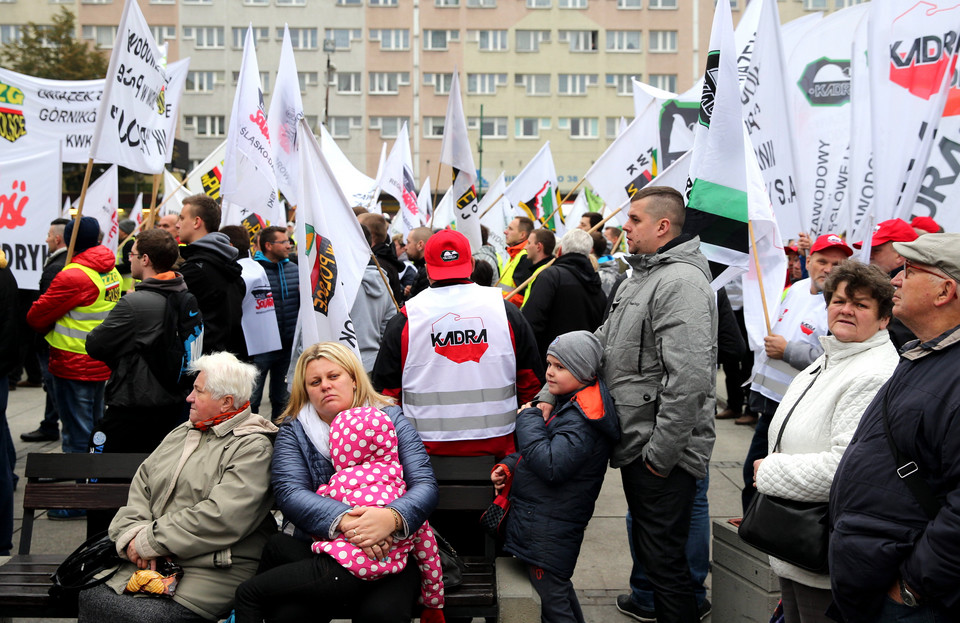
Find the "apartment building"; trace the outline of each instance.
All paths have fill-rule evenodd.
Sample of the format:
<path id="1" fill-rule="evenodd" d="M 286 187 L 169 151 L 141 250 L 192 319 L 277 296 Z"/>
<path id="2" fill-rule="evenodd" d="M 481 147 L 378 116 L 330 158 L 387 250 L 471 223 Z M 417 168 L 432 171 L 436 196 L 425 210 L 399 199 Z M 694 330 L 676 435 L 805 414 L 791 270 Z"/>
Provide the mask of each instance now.
<path id="1" fill-rule="evenodd" d="M 190 158 L 198 162 L 225 138 L 248 24 L 253 26 L 264 96 L 268 102 L 277 72 L 284 24 L 290 28 L 307 119 L 314 128 L 326 118 L 332 135 L 354 164 L 372 176 L 376 171 L 382 144 L 391 145 L 404 121 L 409 124 L 416 178 L 431 177 L 433 188 L 447 188 L 451 172 L 445 166 L 437 179 L 445 110 L 453 72 L 459 69 L 465 110 L 477 165 L 487 186 L 503 170 L 511 180 L 546 140 L 550 140 L 562 192 L 570 191 L 613 139 L 622 118 L 633 118 L 631 76 L 664 89 L 683 92 L 700 76 L 709 40 L 715 0 L 139 0 L 141 8 L 159 43 L 168 42 L 170 60 L 191 57 L 190 72 L 180 110 L 179 137 L 190 144 Z M 64 5 L 76 13 L 79 35 L 104 50 L 112 46 L 123 5 L 123 0 L 0 0 L 0 42 L 18 37 L 20 26 L 28 21 L 43 23 Z M 784 22 L 812 11 L 831 11 L 863 0 L 779 0 L 781 18 Z M 730 0 L 735 23 L 745 8 L 746 0 Z"/>

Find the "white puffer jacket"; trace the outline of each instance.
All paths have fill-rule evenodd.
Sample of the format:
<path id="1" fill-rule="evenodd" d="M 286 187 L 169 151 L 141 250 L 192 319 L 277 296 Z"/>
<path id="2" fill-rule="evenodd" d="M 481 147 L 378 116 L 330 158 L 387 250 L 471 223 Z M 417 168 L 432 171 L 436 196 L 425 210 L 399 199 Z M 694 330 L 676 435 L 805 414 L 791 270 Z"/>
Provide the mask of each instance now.
<path id="1" fill-rule="evenodd" d="M 856 429 L 863 413 L 880 388 L 892 374 L 900 358 L 885 329 L 863 342 L 842 343 L 832 336 L 819 337 L 825 352 L 792 381 L 770 425 L 767 441 L 772 452 L 785 418 L 794 404 L 809 385 L 814 384 L 799 403 L 785 429 L 779 451 L 764 459 L 757 473 L 757 488 L 760 493 L 799 501 L 826 502 L 838 464 Z M 829 575 L 815 574 L 770 556 L 771 567 L 777 575 L 811 587 L 830 589 Z"/>

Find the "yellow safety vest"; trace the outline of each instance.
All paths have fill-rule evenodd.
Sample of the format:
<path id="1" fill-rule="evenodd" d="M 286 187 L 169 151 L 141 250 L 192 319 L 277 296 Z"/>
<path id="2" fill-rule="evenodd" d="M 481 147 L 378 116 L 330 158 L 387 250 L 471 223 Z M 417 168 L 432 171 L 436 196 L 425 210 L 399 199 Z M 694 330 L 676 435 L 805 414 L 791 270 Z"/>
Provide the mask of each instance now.
<path id="1" fill-rule="evenodd" d="M 50 346 L 62 350 L 86 355 L 85 341 L 87 334 L 102 323 L 119 300 L 121 293 L 121 277 L 115 268 L 105 273 L 98 273 L 89 267 L 76 263 L 69 263 L 63 270 L 78 268 L 85 273 L 97 287 L 99 292 L 97 299 L 91 305 L 75 307 L 57 321 L 54 327 L 45 337 Z"/>
<path id="2" fill-rule="evenodd" d="M 525 306 L 529 295 L 534 284 L 538 276 L 547 266 L 547 264 L 536 269 L 533 274 L 533 279 L 522 292 L 523 300 L 523 304 L 521 305 L 521 309 Z"/>
<path id="3" fill-rule="evenodd" d="M 504 293 L 507 293 L 513 290 L 516 286 L 513 277 L 514 272 L 521 259 L 522 258 L 527 256 L 526 250 L 521 250 L 508 262 L 501 272 L 500 286 Z"/>
<path id="4" fill-rule="evenodd" d="M 116 256 L 117 266 L 123 261 L 124 257 L 132 248 L 132 241 L 136 238 L 133 236 L 129 236 L 124 242 L 119 244 Z M 133 287 L 135 282 L 131 275 L 126 276 L 121 276 L 121 289 L 122 293 L 126 293 Z M 128 239 L 131 241 L 130 245 L 126 244 Z"/>

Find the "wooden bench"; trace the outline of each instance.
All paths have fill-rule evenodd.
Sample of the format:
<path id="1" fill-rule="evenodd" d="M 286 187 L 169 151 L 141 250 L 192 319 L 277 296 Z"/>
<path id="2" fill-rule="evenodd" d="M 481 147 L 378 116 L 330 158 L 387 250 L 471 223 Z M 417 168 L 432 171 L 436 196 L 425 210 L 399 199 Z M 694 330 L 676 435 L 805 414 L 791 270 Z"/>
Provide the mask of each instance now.
<path id="1" fill-rule="evenodd" d="M 51 598 L 48 593 L 51 583 L 50 577 L 65 557 L 81 544 L 63 544 L 66 551 L 60 554 L 34 555 L 30 553 L 36 512 L 45 509 L 77 509 L 115 511 L 126 504 L 130 481 L 147 454 L 82 454 L 32 453 L 27 456 L 25 469 L 24 510 L 18 554 L 0 567 L 0 620 L 10 617 L 43 618 L 76 618 L 78 604 L 61 602 Z M 75 482 L 79 479 L 107 480 L 108 482 Z"/>

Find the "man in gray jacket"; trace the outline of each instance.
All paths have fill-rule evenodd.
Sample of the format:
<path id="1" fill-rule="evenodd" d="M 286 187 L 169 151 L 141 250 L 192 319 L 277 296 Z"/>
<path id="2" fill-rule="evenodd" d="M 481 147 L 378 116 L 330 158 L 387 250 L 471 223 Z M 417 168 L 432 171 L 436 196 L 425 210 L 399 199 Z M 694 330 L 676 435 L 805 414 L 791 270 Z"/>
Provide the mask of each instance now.
<path id="1" fill-rule="evenodd" d="M 715 438 L 714 426 L 717 316 L 707 260 L 700 251 L 700 238 L 681 235 L 685 214 L 682 195 L 669 187 L 646 187 L 633 197 L 624 231 L 633 273 L 619 289 L 607 320 L 595 333 L 604 346 L 602 376 L 615 400 L 622 436 L 611 457 L 611 466 L 621 469 L 624 492 L 633 517 L 632 536 L 634 549 L 654 588 L 656 620 L 660 623 L 693 623 L 699 620 L 697 603 L 685 553 L 697 480 L 706 476 Z"/>

